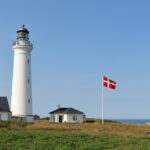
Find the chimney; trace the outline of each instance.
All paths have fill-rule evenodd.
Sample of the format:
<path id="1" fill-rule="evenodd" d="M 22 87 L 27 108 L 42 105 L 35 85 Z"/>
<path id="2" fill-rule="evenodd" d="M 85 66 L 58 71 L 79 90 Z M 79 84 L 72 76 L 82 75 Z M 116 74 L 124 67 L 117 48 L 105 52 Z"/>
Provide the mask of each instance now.
<path id="1" fill-rule="evenodd" d="M 61 104 L 57 105 L 57 107 L 58 109 L 62 107 L 59 105 Z"/>

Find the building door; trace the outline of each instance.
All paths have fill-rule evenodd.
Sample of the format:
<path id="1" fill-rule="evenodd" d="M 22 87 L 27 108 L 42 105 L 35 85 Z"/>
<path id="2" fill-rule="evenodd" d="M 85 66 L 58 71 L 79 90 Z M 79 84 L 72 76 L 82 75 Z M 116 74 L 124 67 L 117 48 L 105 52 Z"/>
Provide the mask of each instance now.
<path id="1" fill-rule="evenodd" d="M 63 122 L 63 116 L 59 116 L 59 121 L 60 123 Z"/>

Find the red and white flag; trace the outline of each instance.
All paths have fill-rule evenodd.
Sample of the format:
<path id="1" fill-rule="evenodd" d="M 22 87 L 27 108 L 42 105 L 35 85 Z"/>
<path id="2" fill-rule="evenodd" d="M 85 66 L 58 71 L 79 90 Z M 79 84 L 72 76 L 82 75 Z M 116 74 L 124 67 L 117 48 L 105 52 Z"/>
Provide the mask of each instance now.
<path id="1" fill-rule="evenodd" d="M 103 76 L 103 86 L 111 89 L 116 89 L 116 82 L 110 79 L 105 76 Z"/>

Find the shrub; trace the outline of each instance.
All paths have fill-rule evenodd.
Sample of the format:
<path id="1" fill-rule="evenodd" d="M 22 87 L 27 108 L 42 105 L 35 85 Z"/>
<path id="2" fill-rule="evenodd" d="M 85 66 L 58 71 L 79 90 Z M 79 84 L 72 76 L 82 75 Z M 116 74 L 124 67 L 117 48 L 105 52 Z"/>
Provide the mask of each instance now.
<path id="1" fill-rule="evenodd" d="M 36 114 L 32 117 L 34 117 L 34 120 L 36 120 L 40 119 L 40 116 Z"/>
<path id="2" fill-rule="evenodd" d="M 40 120 L 49 120 L 49 117 L 42 117 L 44 118 L 40 118 Z"/>
<path id="3" fill-rule="evenodd" d="M 19 120 L 15 121 L 0 121 L 0 128 L 22 128 L 28 125 L 29 124 L 23 121 L 17 121 Z"/>
<path id="4" fill-rule="evenodd" d="M 10 126 L 10 121 L 0 121 L 0 128 L 6 128 Z"/>
<path id="5" fill-rule="evenodd" d="M 90 119 L 88 120 L 83 121 L 86 123 L 93 123 L 97 121 Z"/>

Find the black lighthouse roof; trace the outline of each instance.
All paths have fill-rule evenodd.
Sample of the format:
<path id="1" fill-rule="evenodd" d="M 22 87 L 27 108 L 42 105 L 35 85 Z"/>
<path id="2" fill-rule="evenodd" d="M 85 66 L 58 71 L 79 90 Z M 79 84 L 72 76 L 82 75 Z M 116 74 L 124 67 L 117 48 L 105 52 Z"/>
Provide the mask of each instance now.
<path id="1" fill-rule="evenodd" d="M 25 28 L 24 25 L 19 29 L 18 28 L 17 33 L 22 32 L 29 33 L 28 29 Z"/>

